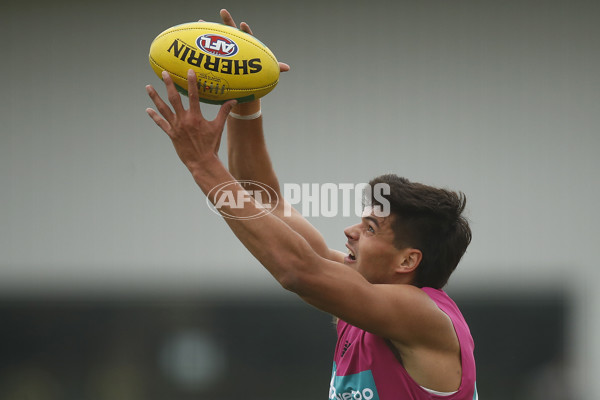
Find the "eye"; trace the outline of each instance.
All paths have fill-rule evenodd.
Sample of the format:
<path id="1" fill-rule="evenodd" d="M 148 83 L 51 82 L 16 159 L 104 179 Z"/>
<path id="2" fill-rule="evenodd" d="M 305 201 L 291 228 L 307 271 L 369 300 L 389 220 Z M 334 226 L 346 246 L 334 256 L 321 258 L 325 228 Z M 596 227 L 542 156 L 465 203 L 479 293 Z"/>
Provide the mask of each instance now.
<path id="1" fill-rule="evenodd" d="M 367 226 L 367 231 L 371 233 L 375 233 L 375 232 L 374 228 L 370 225 Z"/>

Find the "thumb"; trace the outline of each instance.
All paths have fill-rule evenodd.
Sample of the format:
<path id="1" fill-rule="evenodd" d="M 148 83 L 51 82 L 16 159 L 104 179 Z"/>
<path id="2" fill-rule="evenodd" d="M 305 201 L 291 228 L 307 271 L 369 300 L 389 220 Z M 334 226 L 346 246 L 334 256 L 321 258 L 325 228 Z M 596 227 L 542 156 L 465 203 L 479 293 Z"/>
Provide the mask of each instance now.
<path id="1" fill-rule="evenodd" d="M 220 109 L 215 119 L 215 120 L 219 125 L 224 126 L 225 123 L 229 114 L 234 106 L 237 104 L 237 100 L 230 100 L 223 104 Z"/>

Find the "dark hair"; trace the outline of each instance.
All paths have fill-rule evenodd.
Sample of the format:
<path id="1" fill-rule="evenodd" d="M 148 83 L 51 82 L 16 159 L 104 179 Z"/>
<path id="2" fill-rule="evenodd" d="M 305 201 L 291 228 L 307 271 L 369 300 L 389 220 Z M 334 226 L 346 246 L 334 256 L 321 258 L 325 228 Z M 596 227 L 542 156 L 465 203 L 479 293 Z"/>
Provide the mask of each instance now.
<path id="1" fill-rule="evenodd" d="M 395 246 L 399 249 L 410 247 L 421 250 L 423 257 L 417 268 L 413 285 L 420 287 L 429 287 L 440 289 L 446 284 L 450 276 L 455 269 L 470 243 L 472 235 L 468 222 L 462 214 L 466 204 L 466 197 L 463 193 L 433 187 L 418 183 L 411 182 L 405 178 L 390 174 L 386 174 L 375 178 L 368 183 L 372 187 L 370 198 L 371 204 L 383 206 L 376 196 L 374 186 L 380 184 L 389 185 L 389 194 L 378 195 L 388 200 L 394 234 Z"/>

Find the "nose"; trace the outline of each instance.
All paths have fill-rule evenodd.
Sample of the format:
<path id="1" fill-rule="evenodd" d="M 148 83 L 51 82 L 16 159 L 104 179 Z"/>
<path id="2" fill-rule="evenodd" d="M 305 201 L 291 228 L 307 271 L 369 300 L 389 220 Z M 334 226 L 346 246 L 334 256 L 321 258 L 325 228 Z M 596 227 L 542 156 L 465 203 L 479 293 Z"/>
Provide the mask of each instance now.
<path id="1" fill-rule="evenodd" d="M 348 227 L 344 229 L 344 233 L 346 237 L 347 237 L 349 241 L 357 241 L 360 235 L 359 229 L 358 229 L 360 224 L 356 224 Z"/>

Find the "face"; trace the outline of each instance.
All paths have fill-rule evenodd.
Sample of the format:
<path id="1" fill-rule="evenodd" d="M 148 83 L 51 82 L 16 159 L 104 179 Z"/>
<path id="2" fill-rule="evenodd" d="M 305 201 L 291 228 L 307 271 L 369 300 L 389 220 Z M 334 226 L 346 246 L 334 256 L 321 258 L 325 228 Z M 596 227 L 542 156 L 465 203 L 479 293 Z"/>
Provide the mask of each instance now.
<path id="1" fill-rule="evenodd" d="M 369 209 L 365 209 L 360 223 L 346 228 L 344 232 L 348 239 L 347 246 L 350 254 L 343 260 L 345 264 L 355 269 L 365 277 L 370 283 L 396 283 L 404 277 L 397 272 L 402 271 L 401 266 L 411 249 L 398 250 L 394 245 L 394 233 L 391 226 L 393 216 L 382 217 L 378 216 Z"/>

